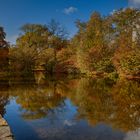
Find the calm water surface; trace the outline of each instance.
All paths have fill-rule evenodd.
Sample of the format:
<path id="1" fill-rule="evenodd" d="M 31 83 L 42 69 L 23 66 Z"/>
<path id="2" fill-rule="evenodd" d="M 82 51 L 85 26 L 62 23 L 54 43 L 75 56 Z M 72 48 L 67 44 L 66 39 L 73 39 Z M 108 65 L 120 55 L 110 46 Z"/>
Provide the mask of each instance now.
<path id="1" fill-rule="evenodd" d="M 11 128 L 16 140 L 140 140 L 140 84 L 135 81 L 119 80 L 115 82 L 111 80 L 107 79 L 74 78 L 70 78 L 52 79 L 48 78 L 44 79 L 40 78 L 35 78 L 35 80 L 24 79 L 20 78 L 15 78 L 17 79 L 0 80 L 0 112 L 8 122 Z"/>

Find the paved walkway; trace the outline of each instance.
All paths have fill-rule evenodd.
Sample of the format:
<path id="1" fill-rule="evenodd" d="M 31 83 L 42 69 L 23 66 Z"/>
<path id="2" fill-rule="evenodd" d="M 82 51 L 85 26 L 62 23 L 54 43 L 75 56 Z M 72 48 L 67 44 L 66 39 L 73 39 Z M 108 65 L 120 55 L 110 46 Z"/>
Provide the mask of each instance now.
<path id="1" fill-rule="evenodd" d="M 11 132 L 10 128 L 7 123 L 2 117 L 0 114 L 0 140 L 13 140 L 13 136 Z"/>

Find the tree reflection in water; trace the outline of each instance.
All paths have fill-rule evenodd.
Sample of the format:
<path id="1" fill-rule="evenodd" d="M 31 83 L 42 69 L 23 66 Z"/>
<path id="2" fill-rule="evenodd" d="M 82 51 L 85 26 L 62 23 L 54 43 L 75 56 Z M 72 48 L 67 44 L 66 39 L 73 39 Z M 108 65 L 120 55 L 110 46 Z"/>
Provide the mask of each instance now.
<path id="1" fill-rule="evenodd" d="M 12 92 L 14 97 L 16 97 L 16 101 L 19 105 L 20 103 L 20 109 L 22 116 L 25 119 L 39 119 L 47 116 L 47 115 L 49 111 L 53 112 L 53 109 L 58 107 L 61 108 L 64 104 L 64 97 L 63 97 L 59 94 L 55 88 L 56 88 L 56 84 L 54 82 L 54 84 L 50 86 L 51 85 L 45 85 L 39 86 L 34 84 L 30 85 L 19 85 L 17 88 L 17 84 L 14 88 L 12 85 Z"/>
<path id="2" fill-rule="evenodd" d="M 57 118 L 64 113 L 59 114 L 59 112 L 65 112 L 66 100 L 69 100 L 76 109 L 76 113 L 73 119 L 77 122 L 84 120 L 86 120 L 90 126 L 97 126 L 101 124 L 107 124 L 113 128 L 124 132 L 128 132 L 137 130 L 140 126 L 140 121 L 139 123 L 140 117 L 140 86 L 139 82 L 135 81 L 122 80 L 118 80 L 115 82 L 111 80 L 107 79 L 77 78 L 78 79 L 68 78 L 63 78 L 59 79 L 48 79 L 41 81 L 41 83 L 28 82 L 24 81 L 20 82 L 10 82 L 9 94 L 6 94 L 9 92 L 4 92 L 0 89 L 1 94 L 0 99 L 0 107 L 3 109 L 0 109 L 4 115 L 4 107 L 8 101 L 9 95 L 16 99 L 16 103 L 20 105 L 20 113 L 22 117 L 26 120 L 34 120 L 44 118 L 49 118 L 49 113 L 53 114 Z M 67 124 L 70 124 L 71 128 L 74 127 L 67 121 Z M 67 118 L 65 118 L 66 123 Z M 74 131 L 77 126 L 75 126 Z"/>
<path id="3" fill-rule="evenodd" d="M 5 79 L 1 78 L 0 79 L 0 113 L 3 117 L 6 112 L 5 106 L 8 104 L 9 100 L 9 91 L 8 93 L 9 85 L 9 81 Z"/>
<path id="4" fill-rule="evenodd" d="M 78 109 L 78 111 L 76 119 L 84 119 L 88 120 L 89 124 L 94 125 L 103 122 L 107 123 L 116 128 L 122 129 L 123 131 L 133 130 L 139 127 L 140 111 L 139 113 L 140 105 L 140 86 L 138 82 L 132 81 L 122 80 L 118 80 L 116 83 L 108 79 L 92 79 L 83 78 L 79 79 L 75 79 L 51 80 L 47 80 L 41 85 L 28 85 L 12 86 L 11 90 L 14 97 L 16 97 L 16 102 L 21 105 L 22 116 L 27 119 L 36 119 L 48 116 L 47 115 L 48 111 L 52 111 L 56 108 L 65 109 L 61 106 L 65 106 L 64 101 L 67 97 Z"/>
<path id="5" fill-rule="evenodd" d="M 84 119 L 88 120 L 89 124 L 93 125 L 97 124 L 101 122 L 104 122 L 111 125 L 114 128 L 122 129 L 124 131 L 134 130 L 139 127 L 140 127 L 140 121 L 139 123 L 140 115 L 140 86 L 137 82 L 124 80 L 123 81 L 119 80 L 115 83 L 110 82 L 112 81 L 107 81 L 107 79 L 102 80 L 82 79 L 81 79 L 78 86 L 76 94 L 76 96 L 70 97 L 75 104 L 78 108 L 78 114 L 77 118 L 80 119 L 86 118 Z"/>

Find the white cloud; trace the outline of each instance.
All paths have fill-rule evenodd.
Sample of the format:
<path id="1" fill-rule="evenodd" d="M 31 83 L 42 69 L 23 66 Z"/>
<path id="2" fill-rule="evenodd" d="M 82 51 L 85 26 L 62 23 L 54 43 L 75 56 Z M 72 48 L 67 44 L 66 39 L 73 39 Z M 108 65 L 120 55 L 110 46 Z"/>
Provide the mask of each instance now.
<path id="1" fill-rule="evenodd" d="M 65 8 L 64 11 L 65 14 L 69 15 L 78 11 L 79 10 L 75 7 L 71 6 L 72 7 Z"/>
<path id="2" fill-rule="evenodd" d="M 140 0 L 129 0 L 129 5 L 132 7 L 136 8 L 140 8 Z"/>

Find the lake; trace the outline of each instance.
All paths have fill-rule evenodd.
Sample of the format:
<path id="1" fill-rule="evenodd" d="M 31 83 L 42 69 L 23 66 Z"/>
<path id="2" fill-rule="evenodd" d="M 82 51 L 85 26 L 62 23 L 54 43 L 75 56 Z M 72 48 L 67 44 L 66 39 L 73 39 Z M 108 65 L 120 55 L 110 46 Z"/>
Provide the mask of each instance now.
<path id="1" fill-rule="evenodd" d="M 0 112 L 7 121 L 11 128 L 16 140 L 140 140 L 140 83 L 137 81 L 119 80 L 115 81 L 108 79 L 103 79 L 99 78 L 97 79 L 82 77 L 67 77 L 63 78 L 56 77 L 36 78 L 22 78 L 20 77 L 4 79 L 0 80 Z"/>

